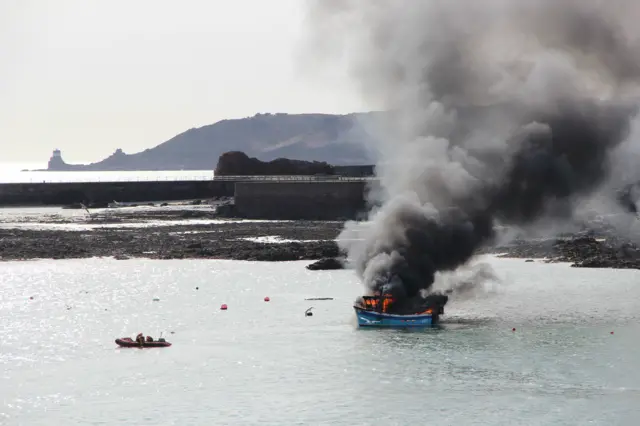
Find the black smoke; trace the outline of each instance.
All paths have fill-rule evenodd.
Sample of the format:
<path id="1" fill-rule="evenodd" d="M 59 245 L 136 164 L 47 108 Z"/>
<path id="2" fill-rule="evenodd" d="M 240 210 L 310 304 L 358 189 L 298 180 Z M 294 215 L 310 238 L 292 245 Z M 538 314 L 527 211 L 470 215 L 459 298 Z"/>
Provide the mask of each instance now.
<path id="1" fill-rule="evenodd" d="M 573 216 L 576 203 L 594 193 L 617 170 L 611 156 L 631 135 L 631 124 L 637 113 L 636 103 L 626 98 L 640 87 L 640 33 L 630 16 L 640 12 L 640 3 L 622 1 L 625 7 L 595 0 L 535 1 L 488 0 L 475 2 L 409 1 L 334 1 L 317 2 L 310 8 L 315 44 L 321 44 L 325 53 L 333 46 L 347 51 L 348 65 L 364 97 L 389 111 L 380 149 L 383 155 L 377 170 L 383 189 L 380 209 L 371 213 L 369 224 L 347 223 L 342 240 L 369 290 L 391 292 L 398 298 L 412 298 L 431 287 L 438 272 L 455 270 L 469 261 L 479 248 L 493 241 L 496 224 L 533 228 L 540 219 L 567 220 Z M 364 242 L 352 243 L 355 236 Z"/>

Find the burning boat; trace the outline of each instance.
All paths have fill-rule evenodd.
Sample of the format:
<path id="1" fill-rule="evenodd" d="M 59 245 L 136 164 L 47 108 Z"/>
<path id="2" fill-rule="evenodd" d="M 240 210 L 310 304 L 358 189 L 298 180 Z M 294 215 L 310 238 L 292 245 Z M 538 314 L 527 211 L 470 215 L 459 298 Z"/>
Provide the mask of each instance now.
<path id="1" fill-rule="evenodd" d="M 361 296 L 354 305 L 359 327 L 387 327 L 398 328 L 427 327 L 437 323 L 440 316 L 444 314 L 444 306 L 448 300 L 448 295 L 432 294 L 425 297 L 418 297 L 402 301 L 395 299 L 391 294 L 379 294 L 371 296 Z"/>

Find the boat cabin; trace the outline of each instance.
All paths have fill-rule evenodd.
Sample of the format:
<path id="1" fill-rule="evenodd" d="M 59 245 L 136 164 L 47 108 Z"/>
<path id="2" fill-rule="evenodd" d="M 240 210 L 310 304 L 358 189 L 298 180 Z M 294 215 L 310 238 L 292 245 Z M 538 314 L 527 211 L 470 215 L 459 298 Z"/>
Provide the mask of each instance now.
<path id="1" fill-rule="evenodd" d="M 392 304 L 394 300 L 392 296 L 388 294 L 383 295 L 369 296 L 363 296 L 361 301 L 364 309 L 372 311 L 383 312 L 388 312 L 389 308 Z"/>
<path id="2" fill-rule="evenodd" d="M 358 301 L 361 308 L 367 311 L 371 311 L 381 313 L 389 313 L 398 314 L 397 309 L 398 311 L 399 306 L 395 306 L 394 310 L 394 300 L 393 296 L 389 294 L 384 295 L 362 296 Z M 410 314 L 432 314 L 433 312 L 431 306 L 422 306 L 416 307 L 415 311 L 410 311 Z M 438 313 L 443 313 L 443 308 L 438 309 Z M 402 312 L 406 310 L 406 306 L 403 310 L 401 307 Z M 406 314 L 408 313 L 404 312 L 402 313 Z"/>

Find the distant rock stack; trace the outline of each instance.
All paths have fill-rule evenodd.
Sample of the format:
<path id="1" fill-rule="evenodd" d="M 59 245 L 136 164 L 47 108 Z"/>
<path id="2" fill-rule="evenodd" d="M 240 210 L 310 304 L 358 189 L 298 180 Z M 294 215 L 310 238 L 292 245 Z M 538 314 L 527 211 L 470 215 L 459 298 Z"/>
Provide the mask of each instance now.
<path id="1" fill-rule="evenodd" d="M 55 149 L 52 154 L 51 158 L 49 159 L 48 166 L 48 170 L 57 171 L 64 170 L 68 170 L 69 166 L 66 164 L 62 158 L 61 152 L 59 149 Z"/>

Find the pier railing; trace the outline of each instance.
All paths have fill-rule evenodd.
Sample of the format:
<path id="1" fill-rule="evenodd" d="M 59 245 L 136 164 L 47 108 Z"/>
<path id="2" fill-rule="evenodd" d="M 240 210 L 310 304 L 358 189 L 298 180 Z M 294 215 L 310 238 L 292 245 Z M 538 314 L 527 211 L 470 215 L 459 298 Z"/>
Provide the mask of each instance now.
<path id="1" fill-rule="evenodd" d="M 249 175 L 250 176 L 215 176 L 213 180 L 216 181 L 250 181 L 263 182 L 267 181 L 278 182 L 319 182 L 342 181 L 350 181 L 354 182 L 367 181 L 377 179 L 374 177 L 354 177 L 335 175 L 257 175 L 253 176 Z"/>
<path id="2" fill-rule="evenodd" d="M 248 182 L 361 182 L 375 180 L 375 177 L 357 177 L 334 175 L 273 175 L 237 176 L 187 175 L 150 176 L 146 175 L 130 176 L 113 174 L 107 175 L 88 176 L 74 175 L 58 176 L 50 174 L 41 176 L 13 176 L 7 179 L 3 179 L 0 175 L 0 185 L 7 184 L 70 183 L 104 183 L 127 182 L 163 182 L 172 181 L 176 182 L 207 181 Z"/>

